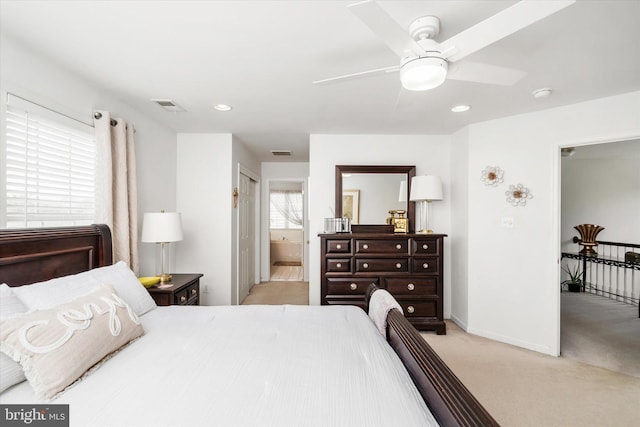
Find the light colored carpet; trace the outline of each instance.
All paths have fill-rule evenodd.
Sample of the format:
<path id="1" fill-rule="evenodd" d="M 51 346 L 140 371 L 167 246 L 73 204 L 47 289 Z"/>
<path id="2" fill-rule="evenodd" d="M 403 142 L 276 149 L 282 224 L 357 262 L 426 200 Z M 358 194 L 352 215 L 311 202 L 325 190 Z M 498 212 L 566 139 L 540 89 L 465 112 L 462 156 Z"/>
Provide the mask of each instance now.
<path id="1" fill-rule="evenodd" d="M 296 281 L 273 281 L 271 282 L 264 282 L 253 286 L 250 291 L 249 295 L 242 301 L 242 305 L 255 305 L 259 304 L 272 305 L 288 304 L 295 305 L 309 305 L 308 282 Z"/>
<path id="2" fill-rule="evenodd" d="M 561 355 L 614 371 L 625 373 L 640 378 L 640 318 L 638 318 L 638 307 L 588 293 L 579 293 L 563 292 L 561 298 Z"/>
<path id="3" fill-rule="evenodd" d="M 421 333 L 425 339 L 502 426 L 556 426 L 560 427 L 609 426 L 614 427 L 637 426 L 640 418 L 640 378 L 614 372 L 563 357 L 556 358 L 469 334 L 465 332 L 452 322 L 447 321 L 447 335 Z"/>

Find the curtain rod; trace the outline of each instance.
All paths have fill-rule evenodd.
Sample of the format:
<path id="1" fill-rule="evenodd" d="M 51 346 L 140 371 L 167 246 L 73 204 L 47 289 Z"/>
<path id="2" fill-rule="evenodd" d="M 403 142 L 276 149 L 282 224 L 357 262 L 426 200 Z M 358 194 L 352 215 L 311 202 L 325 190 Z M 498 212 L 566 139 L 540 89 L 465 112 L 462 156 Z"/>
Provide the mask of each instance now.
<path id="1" fill-rule="evenodd" d="M 83 124 L 89 126 L 93 128 L 94 127 L 93 123 L 90 124 L 74 117 L 68 115 L 60 112 L 48 107 L 25 98 L 10 92 L 7 92 L 7 94 L 15 97 L 22 100 L 30 103 L 47 110 L 52 112 L 63 116 L 67 118 Z"/>

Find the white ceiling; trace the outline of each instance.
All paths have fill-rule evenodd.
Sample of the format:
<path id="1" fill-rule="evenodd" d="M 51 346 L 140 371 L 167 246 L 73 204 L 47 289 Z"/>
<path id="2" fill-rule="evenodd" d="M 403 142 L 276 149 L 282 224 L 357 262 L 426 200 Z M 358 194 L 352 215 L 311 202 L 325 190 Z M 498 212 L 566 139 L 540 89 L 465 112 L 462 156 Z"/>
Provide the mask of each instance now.
<path id="1" fill-rule="evenodd" d="M 232 132 L 264 161 L 282 161 L 286 158 L 270 156 L 270 149 L 292 149 L 291 161 L 307 161 L 309 133 L 362 134 L 449 134 L 471 123 L 558 106 L 640 89 L 640 1 L 583 0 L 468 57 L 469 60 L 524 70 L 529 74 L 514 86 L 506 87 L 449 80 L 434 90 L 423 92 L 401 91 L 397 73 L 321 86 L 311 84 L 314 80 L 398 64 L 396 55 L 345 7 L 355 1 L 0 1 L 0 31 L 110 91 L 125 102 L 179 132 Z M 379 1 L 380 5 L 405 28 L 416 17 L 432 14 L 442 19 L 441 41 L 516 3 L 512 1 L 424 1 Z M 183 113 L 169 113 L 149 101 L 153 98 L 170 98 L 188 111 Z M 541 87 L 553 87 L 553 97 L 535 100 L 530 92 Z M 211 105 L 224 102 L 235 107 L 230 113 L 216 112 Z M 471 111 L 455 114 L 449 109 L 456 104 L 472 104 Z"/>

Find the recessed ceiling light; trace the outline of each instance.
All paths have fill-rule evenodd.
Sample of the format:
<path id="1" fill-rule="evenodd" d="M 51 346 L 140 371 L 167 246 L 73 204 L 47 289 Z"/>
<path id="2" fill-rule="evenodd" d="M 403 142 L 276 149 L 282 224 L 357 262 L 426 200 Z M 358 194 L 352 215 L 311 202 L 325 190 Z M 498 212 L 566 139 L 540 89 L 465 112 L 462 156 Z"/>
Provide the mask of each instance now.
<path id="1" fill-rule="evenodd" d="M 458 113 L 459 112 L 463 112 L 467 111 L 471 109 L 471 106 L 467 105 L 458 105 L 451 108 L 451 111 L 454 112 Z"/>
<path id="2" fill-rule="evenodd" d="M 216 110 L 225 112 L 228 111 L 232 110 L 232 108 L 230 105 L 224 104 L 215 104 L 214 107 Z"/>
<path id="3" fill-rule="evenodd" d="M 544 98 L 548 98 L 552 93 L 552 89 L 550 88 L 541 88 L 533 91 L 532 94 L 536 99 Z"/>

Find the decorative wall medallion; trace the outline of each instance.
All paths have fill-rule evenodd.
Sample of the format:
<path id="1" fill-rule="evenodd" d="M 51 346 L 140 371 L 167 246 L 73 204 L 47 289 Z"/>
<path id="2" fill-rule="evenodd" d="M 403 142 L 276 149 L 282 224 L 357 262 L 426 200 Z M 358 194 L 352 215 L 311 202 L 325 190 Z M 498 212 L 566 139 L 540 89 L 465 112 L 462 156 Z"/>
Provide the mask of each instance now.
<path id="1" fill-rule="evenodd" d="M 488 166 L 481 172 L 481 180 L 488 186 L 496 186 L 503 182 L 503 178 L 504 172 L 503 170 L 496 166 L 494 167 Z"/>
<path id="2" fill-rule="evenodd" d="M 526 200 L 534 198 L 529 189 L 525 187 L 521 184 L 514 185 L 510 185 L 509 190 L 505 192 L 507 202 L 511 203 L 514 206 L 520 206 L 518 205 L 526 206 Z"/>

